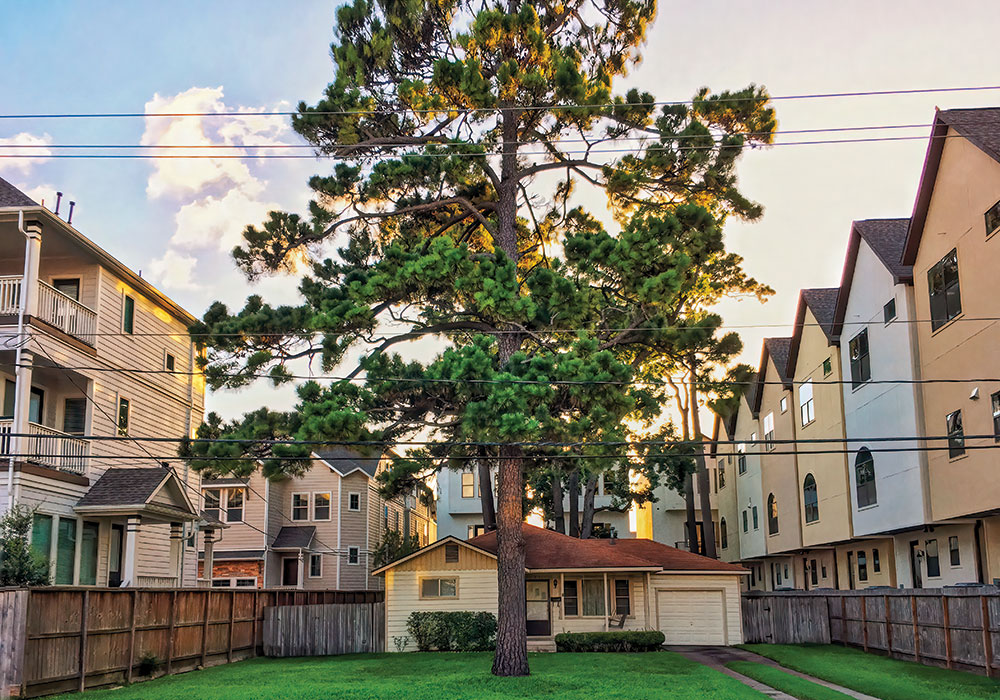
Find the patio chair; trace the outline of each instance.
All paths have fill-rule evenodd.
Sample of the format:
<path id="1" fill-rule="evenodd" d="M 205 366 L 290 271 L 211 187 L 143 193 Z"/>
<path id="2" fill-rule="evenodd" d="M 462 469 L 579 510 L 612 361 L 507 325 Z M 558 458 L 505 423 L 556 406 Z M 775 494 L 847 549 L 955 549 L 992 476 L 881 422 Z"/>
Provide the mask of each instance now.
<path id="1" fill-rule="evenodd" d="M 616 615 L 612 616 L 609 622 L 609 627 L 612 628 L 623 629 L 626 620 L 628 616 L 624 613 L 618 614 L 616 611 Z"/>

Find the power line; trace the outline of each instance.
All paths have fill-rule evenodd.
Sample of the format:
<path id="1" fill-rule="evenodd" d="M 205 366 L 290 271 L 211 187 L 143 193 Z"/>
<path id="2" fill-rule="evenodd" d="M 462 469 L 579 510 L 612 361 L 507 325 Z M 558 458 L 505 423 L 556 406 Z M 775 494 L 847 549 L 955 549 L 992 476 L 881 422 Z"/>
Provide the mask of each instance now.
<path id="1" fill-rule="evenodd" d="M 350 115 L 362 115 L 439 113 L 451 111 L 465 113 L 502 113 L 508 111 L 558 111 L 574 109 L 587 109 L 692 105 L 699 101 L 708 104 L 738 102 L 781 101 L 923 94 L 989 91 L 1000 90 L 1000 86 L 986 85 L 982 86 L 958 86 L 885 90 L 791 94 L 759 98 L 755 96 L 722 98 L 703 100 L 685 100 L 591 104 L 568 104 L 526 105 L 483 107 L 471 107 L 456 105 L 424 109 L 415 109 L 404 107 L 348 110 L 266 111 L 235 110 L 211 112 L 124 112 L 0 114 L 0 119 L 152 118 L 211 117 L 259 117 L 321 115 L 341 116 Z"/>

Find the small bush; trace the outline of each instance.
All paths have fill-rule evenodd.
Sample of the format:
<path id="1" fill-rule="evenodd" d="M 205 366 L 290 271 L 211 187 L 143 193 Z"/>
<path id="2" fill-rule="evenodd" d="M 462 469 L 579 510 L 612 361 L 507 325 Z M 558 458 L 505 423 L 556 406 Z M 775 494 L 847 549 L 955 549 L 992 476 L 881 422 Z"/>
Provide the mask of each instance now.
<path id="1" fill-rule="evenodd" d="M 489 651 L 494 649 L 497 624 L 496 617 L 490 612 L 446 612 L 436 611 L 434 612 L 412 612 L 408 619 L 407 628 L 419 651 Z"/>
<path id="2" fill-rule="evenodd" d="M 665 641 L 664 633 L 657 631 L 610 631 L 608 632 L 573 633 L 562 633 L 555 636 L 555 640 L 558 651 L 563 652 L 645 652 L 657 650 Z"/>

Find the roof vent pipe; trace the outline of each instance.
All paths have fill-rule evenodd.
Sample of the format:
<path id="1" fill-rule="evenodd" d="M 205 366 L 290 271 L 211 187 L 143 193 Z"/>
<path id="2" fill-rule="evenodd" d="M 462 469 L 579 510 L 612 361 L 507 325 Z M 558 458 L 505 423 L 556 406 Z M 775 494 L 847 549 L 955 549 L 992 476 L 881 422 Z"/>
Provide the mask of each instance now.
<path id="1" fill-rule="evenodd" d="M 63 194 L 62 192 L 57 192 L 57 197 L 55 209 L 54 214 L 58 216 L 59 212 L 60 205 Z"/>
<path id="2" fill-rule="evenodd" d="M 73 213 L 75 205 L 75 201 L 70 201 L 69 206 L 69 210 L 67 222 L 69 224 L 71 224 L 72 220 Z"/>

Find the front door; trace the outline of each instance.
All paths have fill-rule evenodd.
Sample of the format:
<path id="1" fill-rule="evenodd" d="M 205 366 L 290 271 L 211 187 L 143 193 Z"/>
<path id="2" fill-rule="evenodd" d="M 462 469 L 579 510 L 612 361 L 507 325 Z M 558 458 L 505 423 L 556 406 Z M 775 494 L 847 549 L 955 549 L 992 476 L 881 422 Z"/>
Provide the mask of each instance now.
<path id="1" fill-rule="evenodd" d="M 298 557 L 287 557 L 282 559 L 282 586 L 298 586 Z"/>
<path id="2" fill-rule="evenodd" d="M 527 580 L 526 585 L 526 632 L 528 636 L 549 636 L 551 632 L 549 596 L 549 585 L 547 580 Z"/>
<path id="3" fill-rule="evenodd" d="M 124 532 L 124 526 L 119 524 L 112 524 L 111 528 L 109 548 L 109 562 L 108 587 L 120 587 L 122 582 L 122 548 Z"/>
<path id="4" fill-rule="evenodd" d="M 919 542 L 917 539 L 909 543 L 911 567 L 914 588 L 922 588 L 922 582 L 921 567 L 917 552 L 918 552 Z"/>

